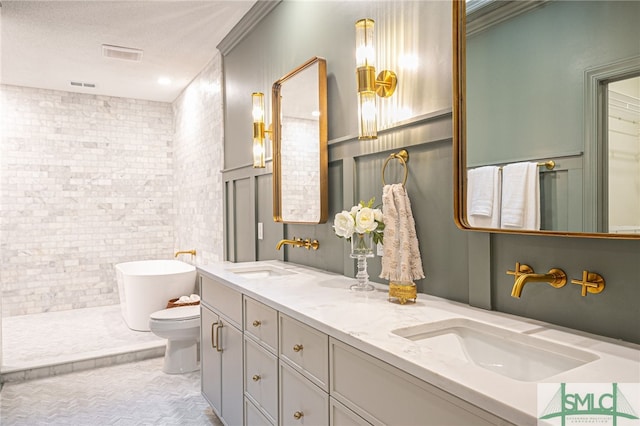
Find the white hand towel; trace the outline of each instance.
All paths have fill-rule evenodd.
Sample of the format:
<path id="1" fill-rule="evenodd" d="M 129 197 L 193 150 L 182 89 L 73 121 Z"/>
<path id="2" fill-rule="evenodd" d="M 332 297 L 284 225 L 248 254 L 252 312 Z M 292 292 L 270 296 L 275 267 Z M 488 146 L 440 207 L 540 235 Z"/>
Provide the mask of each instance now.
<path id="1" fill-rule="evenodd" d="M 424 274 L 421 259 L 415 227 L 415 223 L 412 213 L 409 199 L 403 184 L 384 185 L 383 192 L 383 214 L 385 226 L 384 233 L 384 254 L 382 258 L 382 268 L 380 277 L 395 282 L 410 282 L 417 279 L 424 278 Z"/>
<path id="2" fill-rule="evenodd" d="M 500 228 L 500 209 L 501 187 L 500 172 L 498 167 L 494 166 L 486 166 L 468 170 L 467 175 L 467 220 L 472 227 L 496 228 Z"/>
<path id="3" fill-rule="evenodd" d="M 540 191 L 537 163 L 530 163 L 515 163 L 504 166 L 502 180 L 502 194 L 501 227 L 507 229 L 540 230 Z"/>

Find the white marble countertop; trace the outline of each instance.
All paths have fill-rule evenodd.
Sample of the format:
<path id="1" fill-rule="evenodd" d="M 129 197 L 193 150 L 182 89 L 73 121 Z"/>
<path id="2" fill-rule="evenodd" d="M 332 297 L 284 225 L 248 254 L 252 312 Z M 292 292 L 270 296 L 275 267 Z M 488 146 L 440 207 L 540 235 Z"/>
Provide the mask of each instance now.
<path id="1" fill-rule="evenodd" d="M 470 362 L 454 358 L 392 333 L 395 329 L 454 318 L 469 319 L 579 349 L 596 355 L 598 359 L 581 366 L 542 380 L 547 383 L 640 383 L 640 346 L 516 316 L 476 308 L 449 300 L 419 293 L 416 303 L 398 304 L 388 302 L 388 287 L 380 285 L 372 292 L 351 292 L 348 287 L 356 281 L 347 277 L 281 261 L 262 261 L 258 262 L 234 263 L 224 262 L 197 267 L 201 272 L 215 277 L 237 290 L 317 329 L 403 370 L 408 373 L 517 425 L 535 425 L 537 421 L 537 382 L 519 381 L 479 367 Z M 244 277 L 229 271 L 235 268 L 266 265 L 287 269 L 296 274 L 259 279 Z"/>

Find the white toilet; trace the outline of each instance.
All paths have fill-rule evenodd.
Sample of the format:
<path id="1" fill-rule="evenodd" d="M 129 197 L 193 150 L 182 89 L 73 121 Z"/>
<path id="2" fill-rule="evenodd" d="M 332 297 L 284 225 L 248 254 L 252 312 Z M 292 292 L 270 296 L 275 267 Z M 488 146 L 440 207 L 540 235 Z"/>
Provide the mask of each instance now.
<path id="1" fill-rule="evenodd" d="M 200 305 L 192 305 L 161 310 L 151 313 L 149 319 L 149 328 L 155 335 L 167 339 L 163 370 L 167 374 L 177 374 L 191 372 L 198 369 L 198 344 L 200 332 Z"/>

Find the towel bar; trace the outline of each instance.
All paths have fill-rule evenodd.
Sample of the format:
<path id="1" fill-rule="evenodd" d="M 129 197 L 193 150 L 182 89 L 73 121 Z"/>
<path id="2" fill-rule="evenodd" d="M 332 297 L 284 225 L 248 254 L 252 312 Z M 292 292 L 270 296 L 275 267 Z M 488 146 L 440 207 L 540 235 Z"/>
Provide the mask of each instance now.
<path id="1" fill-rule="evenodd" d="M 409 154 L 404 148 L 397 153 L 390 154 L 383 165 L 382 170 L 382 181 L 383 185 L 386 185 L 384 174 L 385 174 L 385 170 L 388 164 L 391 159 L 398 159 L 404 167 L 404 177 L 402 183 L 403 187 L 405 185 L 407 180 L 408 174 L 408 168 L 407 163 L 409 159 Z"/>

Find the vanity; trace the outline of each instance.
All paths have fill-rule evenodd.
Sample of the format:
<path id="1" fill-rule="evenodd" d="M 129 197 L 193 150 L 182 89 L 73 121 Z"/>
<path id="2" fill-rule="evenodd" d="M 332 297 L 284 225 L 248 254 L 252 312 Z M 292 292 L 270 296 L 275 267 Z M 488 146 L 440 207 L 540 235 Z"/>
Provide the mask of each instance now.
<path id="1" fill-rule="evenodd" d="M 538 383 L 637 383 L 640 376 L 640 346 L 562 328 L 530 319 L 475 308 L 445 299 L 419 294 L 415 304 L 400 305 L 389 302 L 386 285 L 367 293 L 350 292 L 348 288 L 355 279 L 281 261 L 261 261 L 242 263 L 219 263 L 198 267 L 202 298 L 201 351 L 202 392 L 216 413 L 228 425 L 273 425 L 304 424 L 311 425 L 454 424 L 465 425 L 500 424 L 535 425 L 538 417 Z M 484 362 L 482 356 L 501 361 L 492 364 Z M 485 347 L 477 347 L 477 342 L 486 342 Z"/>

